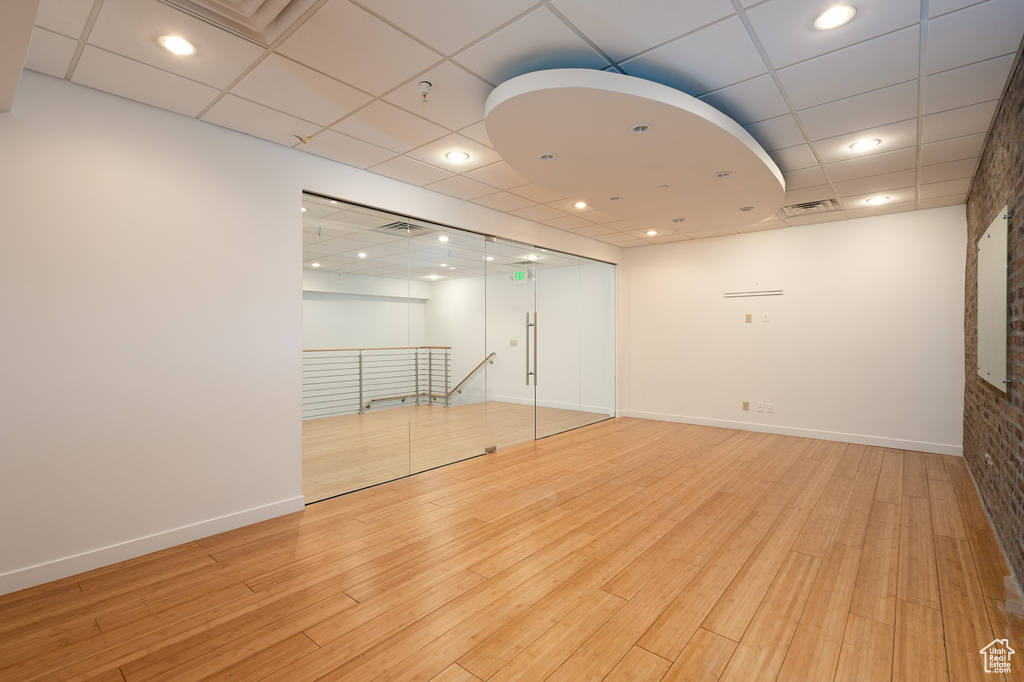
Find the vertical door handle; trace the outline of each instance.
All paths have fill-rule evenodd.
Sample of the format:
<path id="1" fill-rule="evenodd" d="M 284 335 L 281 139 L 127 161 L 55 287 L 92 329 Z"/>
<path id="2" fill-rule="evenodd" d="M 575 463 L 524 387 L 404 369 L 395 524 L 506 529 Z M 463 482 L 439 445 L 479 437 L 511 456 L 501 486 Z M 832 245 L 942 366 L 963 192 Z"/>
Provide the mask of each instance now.
<path id="1" fill-rule="evenodd" d="M 534 361 L 533 370 L 534 386 L 537 386 L 538 375 L 537 370 L 538 342 L 537 338 L 538 320 L 538 314 L 535 310 L 534 315 L 533 331 L 534 333 Z"/>
<path id="2" fill-rule="evenodd" d="M 530 382 L 530 337 L 529 339 L 531 323 L 530 322 L 530 315 L 527 311 L 526 316 L 525 340 L 526 346 L 525 363 L 526 361 L 525 378 L 526 385 L 529 386 Z"/>

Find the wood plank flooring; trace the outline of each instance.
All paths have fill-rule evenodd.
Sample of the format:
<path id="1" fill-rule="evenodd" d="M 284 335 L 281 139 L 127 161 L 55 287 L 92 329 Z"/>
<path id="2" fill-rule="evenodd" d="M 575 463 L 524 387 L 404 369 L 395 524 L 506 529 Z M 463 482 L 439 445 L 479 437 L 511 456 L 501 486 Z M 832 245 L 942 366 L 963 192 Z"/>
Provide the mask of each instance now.
<path id="1" fill-rule="evenodd" d="M 483 454 L 486 447 L 504 448 L 547 435 L 559 433 L 607 419 L 607 414 L 491 401 L 444 407 L 440 404 L 404 405 L 373 409 L 363 414 L 349 414 L 303 421 L 303 493 L 308 503 L 389 481 L 415 473 Z"/>
<path id="2" fill-rule="evenodd" d="M 418 680 L 442 682 L 573 680 L 898 680 L 993 680 L 1000 676 L 985 673 L 980 649 L 997 637 L 1024 652 L 1024 608 L 961 458 L 637 419 L 616 419 L 318 503 L 296 513 L 0 597 L 0 681 L 69 680 L 228 680 Z M 1010 678 L 1024 672 L 1014 657 Z"/>

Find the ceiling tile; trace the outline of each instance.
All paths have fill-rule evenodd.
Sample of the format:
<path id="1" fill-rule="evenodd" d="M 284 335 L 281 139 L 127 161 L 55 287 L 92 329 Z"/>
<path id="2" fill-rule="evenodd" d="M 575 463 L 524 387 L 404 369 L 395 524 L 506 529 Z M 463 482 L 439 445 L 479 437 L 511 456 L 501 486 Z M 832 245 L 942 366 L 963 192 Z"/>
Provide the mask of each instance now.
<path id="1" fill-rule="evenodd" d="M 890 151 L 917 146 L 917 123 L 916 119 L 864 130 L 851 134 L 815 141 L 813 146 L 822 162 L 827 164 L 859 157 L 863 158 Z M 879 139 L 882 143 L 868 151 L 854 151 L 849 147 L 853 144 L 864 139 Z"/>
<path id="2" fill-rule="evenodd" d="M 672 243 L 690 240 L 693 238 L 681 233 L 680 233 L 679 234 L 661 235 L 660 234 L 654 237 L 645 237 L 645 241 L 650 244 L 655 244 Z"/>
<path id="3" fill-rule="evenodd" d="M 566 230 L 574 228 L 580 228 L 593 225 L 595 224 L 578 216 L 569 215 L 564 217 L 546 221 L 544 221 L 547 225 L 561 229 Z"/>
<path id="4" fill-rule="evenodd" d="M 918 63 L 920 30 L 915 26 L 834 52 L 778 71 L 778 76 L 795 108 L 802 109 L 867 92 L 913 79 L 919 75 Z"/>
<path id="5" fill-rule="evenodd" d="M 835 193 L 831 187 L 827 185 L 816 186 L 787 191 L 785 195 L 784 202 L 786 206 L 810 202 L 836 198 Z"/>
<path id="6" fill-rule="evenodd" d="M 930 19 L 952 11 L 958 10 L 971 5 L 977 4 L 980 0 L 929 0 L 928 10 Z"/>
<path id="7" fill-rule="evenodd" d="M 594 223 L 605 224 L 621 220 L 621 218 L 605 212 L 597 210 L 588 210 L 584 215 L 586 219 Z"/>
<path id="8" fill-rule="evenodd" d="M 905 187 L 886 190 L 883 192 L 871 192 L 842 198 L 840 202 L 846 210 L 854 210 L 871 207 L 872 205 L 866 203 L 868 199 L 874 198 L 880 196 L 886 196 L 891 197 L 889 203 L 900 203 L 913 202 L 916 198 L 916 188 L 912 186 Z"/>
<path id="9" fill-rule="evenodd" d="M 948 196 L 965 194 L 969 190 L 971 182 L 970 178 L 959 179 L 920 185 L 920 197 L 923 199 L 930 199 Z"/>
<path id="10" fill-rule="evenodd" d="M 76 40 L 37 27 L 33 29 L 28 54 L 26 55 L 25 68 L 59 78 L 64 78 L 70 65 L 78 44 Z"/>
<path id="11" fill-rule="evenodd" d="M 558 193 L 533 183 L 509 190 L 514 194 L 518 195 L 539 203 L 547 203 L 566 198 Z"/>
<path id="12" fill-rule="evenodd" d="M 922 145 L 921 156 L 921 164 L 930 165 L 976 157 L 980 155 L 985 141 L 986 134 L 976 134 L 939 142 Z"/>
<path id="13" fill-rule="evenodd" d="M 333 126 L 334 130 L 396 152 L 402 153 L 437 139 L 447 134 L 447 129 L 425 120 L 385 102 L 378 100 Z"/>
<path id="14" fill-rule="evenodd" d="M 777 219 L 772 219 L 750 225 L 734 228 L 739 233 L 746 233 L 770 230 L 779 229 L 787 227 L 786 223 L 784 221 Z"/>
<path id="15" fill-rule="evenodd" d="M 331 0 L 318 10 L 313 19 L 305 22 L 277 48 L 278 52 L 327 75 L 378 96 L 415 76 L 440 60 L 440 55 L 347 0 Z"/>
<path id="16" fill-rule="evenodd" d="M 591 225 L 570 230 L 574 233 L 588 237 L 595 237 L 614 234 L 616 235 L 621 233 L 602 225 Z"/>
<path id="17" fill-rule="evenodd" d="M 835 186 L 840 198 L 876 192 L 883 192 L 893 188 L 909 187 L 916 184 L 917 176 L 916 168 L 901 171 L 866 177 L 836 183 Z"/>
<path id="18" fill-rule="evenodd" d="M 264 52 L 262 48 L 196 18 L 155 0 L 105 0 L 88 39 L 89 44 L 184 77 L 221 89 L 226 88 Z M 167 34 L 179 35 L 193 43 L 197 51 L 187 58 L 174 55 L 158 44 L 157 37 Z"/>
<path id="19" fill-rule="evenodd" d="M 501 189 L 509 189 L 527 184 L 531 181 L 515 171 L 503 161 L 498 162 L 463 174 L 468 177 Z"/>
<path id="20" fill-rule="evenodd" d="M 928 143 L 987 131 L 992 120 L 998 100 L 991 101 L 951 110 L 923 117 L 923 137 L 922 142 Z"/>
<path id="21" fill-rule="evenodd" d="M 94 3 L 83 0 L 40 0 L 36 17 L 35 25 L 53 32 L 78 40 L 81 36 L 93 7 Z"/>
<path id="22" fill-rule="evenodd" d="M 473 200 L 473 202 L 493 209 L 505 212 L 525 208 L 534 204 L 531 200 L 506 192 L 497 192 L 497 193 L 489 195 Z"/>
<path id="23" fill-rule="evenodd" d="M 545 204 L 572 215 L 578 215 L 590 219 L 587 214 L 596 212 L 588 206 L 581 209 L 574 206 L 577 202 L 577 198 L 564 198 Z"/>
<path id="24" fill-rule="evenodd" d="M 639 242 L 639 244 L 644 244 L 643 240 L 638 240 L 633 236 L 629 234 L 620 232 L 614 232 L 606 234 L 600 235 L 592 237 L 604 242 L 618 245 L 627 242 Z"/>
<path id="25" fill-rule="evenodd" d="M 967 195 L 962 193 L 961 195 L 953 195 L 942 197 L 938 197 L 931 199 L 922 199 L 918 201 L 918 205 L 919 209 L 929 209 L 962 204 L 966 203 Z"/>
<path id="26" fill-rule="evenodd" d="M 237 84 L 231 89 L 231 93 L 296 117 L 327 126 L 371 101 L 372 97 L 351 87 L 279 55 L 271 53 Z"/>
<path id="27" fill-rule="evenodd" d="M 767 74 L 699 97 L 704 101 L 728 116 L 740 124 L 745 125 L 790 113 L 789 107 L 770 75 Z"/>
<path id="28" fill-rule="evenodd" d="M 748 17 L 774 67 L 780 68 L 849 46 L 895 30 L 917 24 L 920 19 L 920 4 L 918 0 L 860 0 L 856 3 L 857 16 L 843 27 L 823 32 L 814 28 L 813 23 L 819 13 L 828 7 L 828 3 L 810 3 L 805 0 L 772 0 L 746 11 Z"/>
<path id="29" fill-rule="evenodd" d="M 421 117 L 452 130 L 456 130 L 483 120 L 485 102 L 493 87 L 451 62 L 446 62 L 425 73 L 420 77 L 387 95 L 385 100 Z M 427 101 L 423 101 L 418 84 L 423 79 L 433 84 Z"/>
<path id="30" fill-rule="evenodd" d="M 813 166 L 808 168 L 784 173 L 785 187 L 789 191 L 827 184 L 827 180 L 823 171 L 819 166 Z"/>
<path id="31" fill-rule="evenodd" d="M 533 206 L 527 208 L 511 211 L 512 214 L 526 219 L 540 222 L 559 218 L 566 217 L 565 213 L 547 206 Z"/>
<path id="32" fill-rule="evenodd" d="M 691 32 L 734 13 L 734 9 L 728 0 L 705 0 L 701 2 L 654 2 L 645 4 L 642 8 L 616 0 L 555 0 L 550 4 L 614 60 L 620 61 L 684 34 Z"/>
<path id="33" fill-rule="evenodd" d="M 926 73 L 932 74 L 1007 54 L 1015 54 L 1021 42 L 1021 28 L 1024 24 L 1024 3 L 1019 0 L 990 0 L 928 21 Z"/>
<path id="34" fill-rule="evenodd" d="M 735 230 L 728 228 L 724 228 L 718 229 L 701 230 L 693 232 L 687 232 L 686 235 L 692 239 L 697 239 L 712 238 L 736 234 Z"/>
<path id="35" fill-rule="evenodd" d="M 808 145 L 805 144 L 773 151 L 769 154 L 783 173 L 816 166 L 818 163 Z"/>
<path id="36" fill-rule="evenodd" d="M 925 114 L 931 114 L 972 104 L 998 99 L 1001 94 L 1014 59 L 1014 54 L 929 76 L 925 80 Z"/>
<path id="37" fill-rule="evenodd" d="M 851 219 L 898 213 L 916 210 L 916 201 L 907 201 L 898 203 L 888 202 L 884 204 L 876 206 L 869 206 L 862 208 L 848 209 L 847 213 Z"/>
<path id="38" fill-rule="evenodd" d="M 287 146 L 298 143 L 294 136 L 304 137 L 314 134 L 320 129 L 317 125 L 276 111 L 233 95 L 228 94 L 211 107 L 201 118 L 201 120 L 258 137 Z"/>
<path id="39" fill-rule="evenodd" d="M 486 132 L 485 126 L 483 121 L 480 121 L 472 125 L 461 129 L 456 132 L 489 147 L 493 147 L 493 146 Z"/>
<path id="40" fill-rule="evenodd" d="M 419 0 L 359 0 L 362 5 L 408 32 L 442 53 L 449 55 L 496 29 L 536 4 L 533 0 L 503 0 L 499 2 L 480 2 L 476 0 L 433 0 L 426 2 Z"/>
<path id="41" fill-rule="evenodd" d="M 450 195 L 467 201 L 481 197 L 490 194 L 495 193 L 495 188 L 493 187 L 462 176 L 455 176 L 426 186 L 426 188 L 435 191 Z"/>
<path id="42" fill-rule="evenodd" d="M 632 232 L 641 229 L 648 229 L 652 226 L 648 223 L 637 220 L 619 220 L 603 224 L 606 227 L 612 229 L 618 232 Z"/>
<path id="43" fill-rule="evenodd" d="M 72 80 L 76 83 L 189 116 L 196 116 L 221 93 L 216 89 L 132 60 L 87 45 L 82 54 Z"/>
<path id="44" fill-rule="evenodd" d="M 738 16 L 734 16 L 668 43 L 629 61 L 619 64 L 620 68 L 629 75 L 664 84 L 695 96 L 749 79 L 765 73 L 767 69 Z M 715 54 L 724 44 L 729 46 L 728 59 L 710 59 L 707 55 Z"/>
<path id="45" fill-rule="evenodd" d="M 835 212 L 837 213 L 816 214 L 806 215 L 789 218 L 784 221 L 789 226 L 797 226 L 822 224 L 839 221 L 847 219 L 846 212 Z"/>
<path id="46" fill-rule="evenodd" d="M 458 134 L 451 134 L 409 152 L 406 155 L 434 166 L 448 170 L 455 173 L 462 173 L 500 161 L 500 156 L 493 150 Z M 446 158 L 446 154 L 452 151 L 462 151 L 468 153 L 470 157 L 467 161 L 453 161 Z"/>
<path id="47" fill-rule="evenodd" d="M 622 241 L 614 244 L 622 248 L 629 248 L 641 246 L 645 246 L 650 245 L 650 242 L 644 240 L 636 239 L 632 239 L 630 240 Z"/>
<path id="48" fill-rule="evenodd" d="M 516 76 L 535 71 L 553 68 L 581 68 L 602 69 L 610 63 L 559 19 L 545 5 L 456 55 L 455 61 L 496 86 Z"/>
<path id="49" fill-rule="evenodd" d="M 850 159 L 825 165 L 825 171 L 834 182 L 841 182 L 871 176 L 912 169 L 917 166 L 917 150 L 915 146 L 903 149 Z"/>
<path id="50" fill-rule="evenodd" d="M 805 139 L 795 119 L 790 113 L 746 126 L 747 132 L 767 151 L 771 151 L 805 143 Z"/>
<path id="51" fill-rule="evenodd" d="M 394 156 L 393 152 L 352 137 L 330 130 L 326 130 L 316 135 L 302 150 L 316 155 L 331 159 L 350 166 L 365 168 L 379 164 Z"/>
<path id="52" fill-rule="evenodd" d="M 964 178 L 972 178 L 978 165 L 978 158 L 973 158 L 927 166 L 923 166 L 920 170 L 920 179 L 922 184 L 929 183 L 935 183 Z"/>
<path id="53" fill-rule="evenodd" d="M 841 135 L 865 129 L 916 118 L 918 114 L 918 80 L 908 82 L 862 94 L 799 111 L 797 115 L 811 140 L 817 140 Z"/>

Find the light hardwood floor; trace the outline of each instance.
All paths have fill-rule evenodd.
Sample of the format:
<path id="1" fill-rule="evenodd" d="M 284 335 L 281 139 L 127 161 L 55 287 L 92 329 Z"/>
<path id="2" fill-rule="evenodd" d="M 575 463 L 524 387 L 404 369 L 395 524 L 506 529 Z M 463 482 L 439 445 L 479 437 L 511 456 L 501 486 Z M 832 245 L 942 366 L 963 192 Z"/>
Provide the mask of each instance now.
<path id="1" fill-rule="evenodd" d="M 534 439 L 536 434 L 551 435 L 606 419 L 608 415 L 582 411 L 530 406 L 497 401 L 488 401 L 444 408 L 441 404 L 405 405 L 370 410 L 363 414 L 349 414 L 303 421 L 303 494 L 309 503 L 483 454 L 488 445 L 502 448 Z"/>
<path id="2" fill-rule="evenodd" d="M 990 680 L 978 651 L 998 636 L 1024 653 L 1023 607 L 961 458 L 645 420 L 616 419 L 312 505 L 303 511 L 0 598 L 0 680 L 15 680 L 433 680 L 444 682 L 524 680 L 926 680 Z M 1024 671 L 1014 657 L 1012 680 Z"/>

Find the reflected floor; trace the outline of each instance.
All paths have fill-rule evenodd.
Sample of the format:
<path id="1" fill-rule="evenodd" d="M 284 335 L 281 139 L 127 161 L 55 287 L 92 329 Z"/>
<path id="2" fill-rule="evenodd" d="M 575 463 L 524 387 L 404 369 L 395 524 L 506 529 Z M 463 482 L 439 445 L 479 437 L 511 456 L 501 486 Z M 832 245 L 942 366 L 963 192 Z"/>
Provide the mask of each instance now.
<path id="1" fill-rule="evenodd" d="M 543 435 L 558 433 L 609 418 L 607 414 L 490 401 L 446 408 L 439 405 L 404 406 L 359 414 L 342 415 L 303 422 L 303 493 L 307 503 L 313 502 L 482 454 L 488 446 L 505 447 L 534 439 L 535 409 L 537 433 Z"/>

